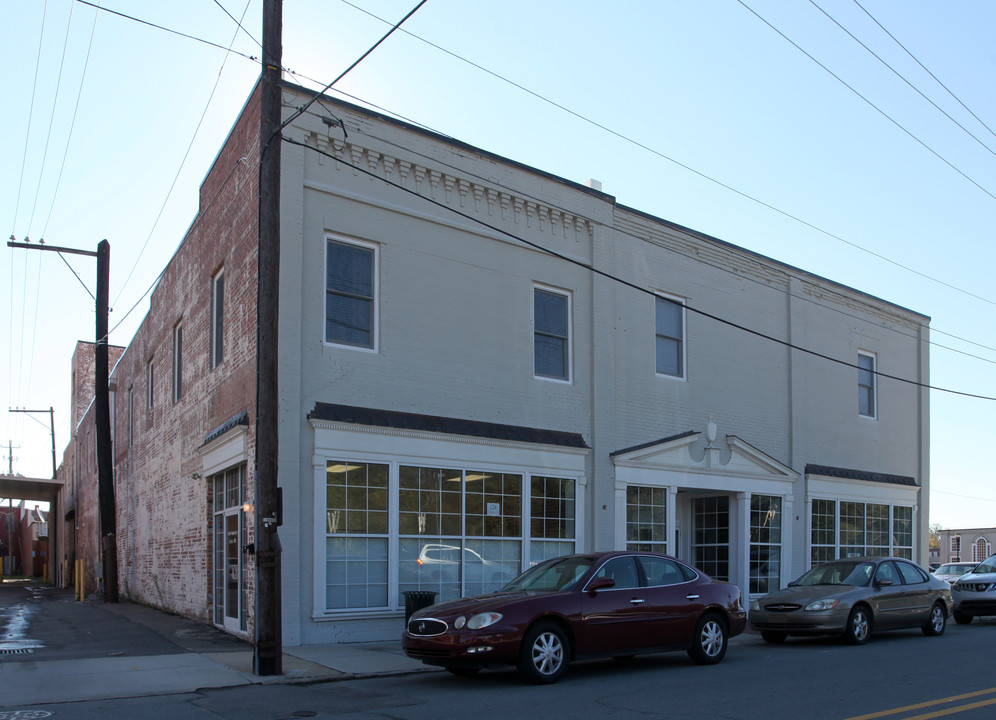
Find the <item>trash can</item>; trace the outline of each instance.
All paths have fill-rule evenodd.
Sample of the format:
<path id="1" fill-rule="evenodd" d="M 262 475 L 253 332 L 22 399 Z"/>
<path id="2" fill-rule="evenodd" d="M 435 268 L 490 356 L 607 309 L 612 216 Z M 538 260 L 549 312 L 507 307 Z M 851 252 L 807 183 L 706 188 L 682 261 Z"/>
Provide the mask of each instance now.
<path id="1" fill-rule="evenodd" d="M 402 593 L 405 599 L 405 625 L 407 625 L 413 613 L 419 610 L 435 604 L 436 591 L 407 591 Z"/>

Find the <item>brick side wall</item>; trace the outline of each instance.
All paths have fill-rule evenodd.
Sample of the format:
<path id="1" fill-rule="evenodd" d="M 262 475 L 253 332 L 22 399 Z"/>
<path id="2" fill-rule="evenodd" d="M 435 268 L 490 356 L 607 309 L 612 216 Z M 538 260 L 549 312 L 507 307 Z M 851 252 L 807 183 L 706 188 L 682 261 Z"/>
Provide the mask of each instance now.
<path id="1" fill-rule="evenodd" d="M 212 518 L 209 479 L 201 476 L 202 460 L 198 452 L 208 434 L 241 411 L 254 412 L 255 370 L 257 219 L 258 97 L 252 96 L 201 188 L 199 213 L 154 292 L 148 314 L 120 362 L 116 371 L 115 458 L 118 506 L 119 587 L 123 595 L 148 605 L 204 620 L 210 619 Z M 220 270 L 224 272 L 224 357 L 220 366 L 210 368 L 211 282 Z M 173 331 L 182 322 L 182 398 L 173 402 Z M 148 378 L 150 361 L 153 367 L 151 408 Z"/>

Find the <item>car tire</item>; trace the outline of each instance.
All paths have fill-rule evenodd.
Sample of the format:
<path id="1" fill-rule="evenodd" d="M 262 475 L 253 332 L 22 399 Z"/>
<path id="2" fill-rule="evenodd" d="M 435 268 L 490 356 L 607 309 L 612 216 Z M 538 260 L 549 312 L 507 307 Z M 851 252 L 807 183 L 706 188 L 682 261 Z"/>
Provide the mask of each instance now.
<path id="1" fill-rule="evenodd" d="M 927 636 L 939 636 L 944 633 L 946 626 L 946 611 L 942 604 L 939 602 L 934 604 L 931 609 L 928 621 L 923 625 L 922 630 L 923 634 Z"/>
<path id="2" fill-rule="evenodd" d="M 720 662 L 725 655 L 727 647 L 727 627 L 723 618 L 714 613 L 707 613 L 701 617 L 696 627 L 691 646 L 688 651 L 690 658 L 697 664 L 715 664 Z"/>
<path id="3" fill-rule="evenodd" d="M 870 611 L 864 606 L 856 606 L 851 612 L 848 618 L 844 634 L 844 638 L 847 643 L 853 645 L 861 645 L 867 642 L 871 634 L 873 620 Z"/>
<path id="4" fill-rule="evenodd" d="M 973 620 L 973 616 L 969 615 L 956 611 L 953 612 L 953 617 L 956 623 L 960 625 L 964 625 L 971 624 Z"/>
<path id="5" fill-rule="evenodd" d="M 469 677 L 475 675 L 480 672 L 480 668 L 474 667 L 450 666 L 445 666 L 446 671 L 458 677 Z"/>
<path id="6" fill-rule="evenodd" d="M 566 634 L 557 624 L 549 622 L 539 622 L 530 627 L 524 636 L 520 652 L 518 670 L 527 680 L 535 684 L 547 684 L 557 682 L 566 672 L 569 657 L 569 646 Z"/>
<path id="7" fill-rule="evenodd" d="M 787 633 L 779 631 L 762 631 L 761 636 L 764 641 L 770 644 L 780 644 L 784 643 L 787 637 Z"/>

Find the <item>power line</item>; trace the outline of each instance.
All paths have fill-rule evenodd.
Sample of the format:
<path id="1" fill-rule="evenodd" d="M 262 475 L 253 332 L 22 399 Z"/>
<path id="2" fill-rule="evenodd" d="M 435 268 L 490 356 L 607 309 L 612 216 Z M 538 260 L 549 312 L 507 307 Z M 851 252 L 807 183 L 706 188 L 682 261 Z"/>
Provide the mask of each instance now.
<path id="1" fill-rule="evenodd" d="M 521 91 L 627 143 L 650 153 L 726 190 L 812 230 L 922 278 L 990 305 L 996 305 L 996 301 L 982 296 L 922 272 L 842 237 L 715 178 L 637 140 L 604 125 L 543 95 L 409 31 L 402 28 L 402 32 L 444 53 Z M 347 0 L 340 1 L 384 23 L 389 22 Z M 365 101 L 335 88 L 338 93 L 365 103 Z M 425 126 L 390 111 L 384 111 L 420 126 Z M 372 103 L 366 103 L 376 108 Z"/>
<path id="2" fill-rule="evenodd" d="M 256 62 L 258 58 L 226 47 L 217 43 L 169 28 L 117 11 L 102 7 L 87 0 L 76 0 L 74 1 L 94 8 L 100 11 L 112 14 L 122 18 L 126 19 L 185 38 L 238 55 L 246 59 Z"/>
<path id="3" fill-rule="evenodd" d="M 67 138 L 66 145 L 55 186 L 52 199 L 40 237 L 44 238 L 55 206 L 70 148 L 76 120 L 92 49 L 98 13 L 94 13 L 89 42 L 78 89 L 73 113 Z"/>
<path id="4" fill-rule="evenodd" d="M 551 256 L 582 268 L 592 273 L 652 297 L 659 297 L 655 292 L 592 265 L 511 233 L 439 201 L 420 194 L 356 164 L 349 163 L 350 168 L 418 198 L 423 201 L 448 211 L 494 232 L 503 235 Z M 797 351 L 853 369 L 862 370 L 859 365 L 815 351 L 775 337 L 686 304 L 684 309 L 741 331 Z M 882 372 L 876 369 L 872 372 L 877 376 L 893 380 L 916 387 L 970 398 L 996 401 L 996 397 L 987 396 L 939 387 Z M 342 159 L 305 143 L 281 135 L 281 141 L 315 152 L 338 162 Z"/>
<path id="5" fill-rule="evenodd" d="M 47 0 L 46 0 L 43 11 L 41 26 L 31 100 L 29 107 L 28 123 L 26 128 L 24 152 L 22 158 L 22 164 L 11 233 L 11 239 L 14 239 L 23 183 L 30 137 L 31 128 L 33 123 L 33 113 L 38 83 L 38 77 L 44 34 L 46 15 L 47 17 Z"/>
<path id="6" fill-rule="evenodd" d="M 928 145 L 913 133 L 836 74 L 749 6 L 742 0 L 736 1 L 776 33 L 820 67 L 845 87 L 929 152 L 992 199 L 996 201 L 996 196 Z"/>
<path id="7" fill-rule="evenodd" d="M 418 4 L 414 7 L 385 34 L 355 61 L 309 100 L 304 106 L 300 108 L 281 124 L 273 134 L 278 134 L 305 111 L 321 96 L 356 67 L 364 60 L 427 2 L 427 0 L 421 0 Z M 273 138 L 272 135 L 267 141 L 261 154 L 265 152 Z"/>
<path id="8" fill-rule="evenodd" d="M 813 0 L 808 0 L 815 7 L 870 54 L 936 109 L 992 155 L 996 156 L 996 152 L 992 149 L 927 96 L 918 88 L 846 28 L 823 8 Z"/>
<path id="9" fill-rule="evenodd" d="M 164 200 L 142 247 L 133 265 L 114 300 L 113 305 L 118 302 L 147 248 L 179 179 L 180 175 L 199 132 L 220 82 L 221 76 L 228 59 L 228 54 L 226 54 L 219 69 L 214 85 L 193 133 L 187 148 Z M 228 51 L 231 52 L 231 46 L 233 46 L 238 35 L 238 28 L 233 35 Z M 248 0 L 242 15 L 243 19 L 252 0 Z M 241 29 L 241 22 L 235 22 Z"/>
<path id="10" fill-rule="evenodd" d="M 244 20 L 245 14 L 248 8 L 248 4 L 240 19 L 236 19 L 219 0 L 214 0 L 215 4 L 236 24 L 238 28 L 242 30 L 254 43 L 262 49 L 261 43 L 243 26 L 242 21 Z"/>
<path id="11" fill-rule="evenodd" d="M 856 5 L 912 59 L 932 78 L 960 105 L 991 134 L 996 136 L 996 133 L 974 112 L 944 83 L 932 72 L 890 32 L 857 0 L 853 0 Z"/>

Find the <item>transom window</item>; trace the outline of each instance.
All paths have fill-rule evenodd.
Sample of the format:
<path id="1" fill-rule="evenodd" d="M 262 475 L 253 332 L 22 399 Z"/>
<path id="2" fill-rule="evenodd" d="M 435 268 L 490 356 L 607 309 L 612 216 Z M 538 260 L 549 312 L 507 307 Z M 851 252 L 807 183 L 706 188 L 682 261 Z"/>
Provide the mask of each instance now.
<path id="1" fill-rule="evenodd" d="M 327 242 L 325 337 L 325 342 L 373 349 L 375 341 L 376 305 L 375 299 L 376 285 L 376 250 L 374 246 L 341 239 L 329 238 Z"/>
<path id="2" fill-rule="evenodd" d="M 656 345 L 656 374 L 683 378 L 685 371 L 684 354 L 684 307 L 679 301 L 660 296 L 655 299 L 656 329 L 655 341 Z"/>
<path id="3" fill-rule="evenodd" d="M 534 288 L 534 372 L 537 377 L 564 380 L 570 380 L 570 307 L 568 294 L 550 289 Z"/>

